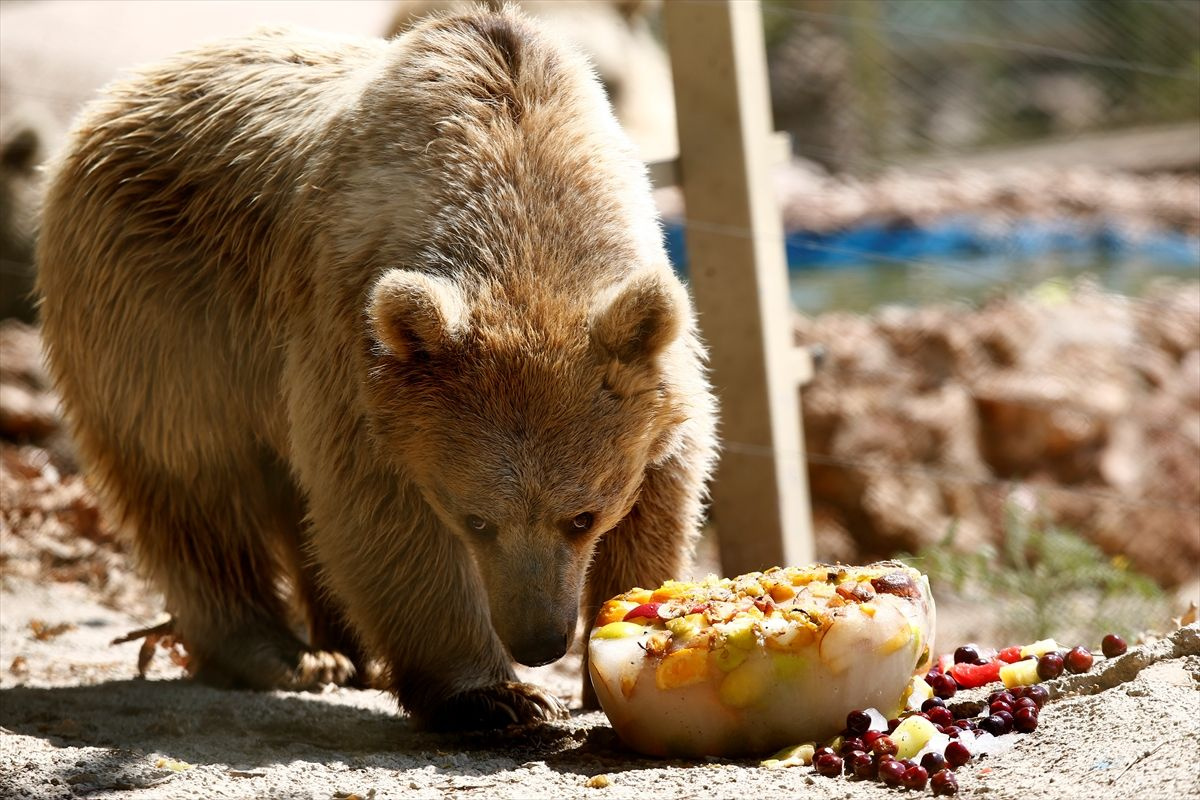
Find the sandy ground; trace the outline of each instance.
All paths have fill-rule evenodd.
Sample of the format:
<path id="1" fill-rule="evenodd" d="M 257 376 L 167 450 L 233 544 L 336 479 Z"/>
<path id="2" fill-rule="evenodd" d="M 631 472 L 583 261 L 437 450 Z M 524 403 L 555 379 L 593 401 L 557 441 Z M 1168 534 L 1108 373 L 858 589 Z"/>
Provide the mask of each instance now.
<path id="1" fill-rule="evenodd" d="M 420 732 L 379 692 L 338 689 L 306 694 L 218 691 L 194 684 L 160 651 L 145 680 L 136 678 L 136 644 L 110 646 L 110 640 L 147 621 L 106 607 L 87 586 L 13 580 L 0 592 L 0 796 L 11 798 L 326 798 L 626 798 L 870 798 L 894 794 L 881 784 L 819 777 L 808 766 L 767 771 L 753 762 L 667 762 L 637 757 L 622 749 L 602 714 L 574 711 L 569 721 L 536 729 L 453 737 Z M 1040 727 L 1003 754 L 974 761 L 959 770 L 961 794 L 1002 798 L 1085 798 L 1116 792 L 1141 798 L 1200 797 L 1200 627 L 1194 624 L 1111 662 L 1100 662 L 1090 674 L 1053 682 L 1060 695 L 1043 710 Z M 578 661 L 571 659 L 530 675 L 564 697 L 577 695 Z M 608 776 L 605 788 L 587 785 L 596 776 Z"/>

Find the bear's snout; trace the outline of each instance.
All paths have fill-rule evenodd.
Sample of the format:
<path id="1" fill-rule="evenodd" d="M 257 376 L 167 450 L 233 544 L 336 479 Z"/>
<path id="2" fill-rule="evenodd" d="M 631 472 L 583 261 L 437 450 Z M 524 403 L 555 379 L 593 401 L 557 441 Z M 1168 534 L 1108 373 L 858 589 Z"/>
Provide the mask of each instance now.
<path id="1" fill-rule="evenodd" d="M 534 632 L 509 646 L 514 660 L 526 666 L 533 667 L 541 666 L 557 660 L 565 654 L 573 638 L 571 629 L 563 630 L 543 630 Z"/>

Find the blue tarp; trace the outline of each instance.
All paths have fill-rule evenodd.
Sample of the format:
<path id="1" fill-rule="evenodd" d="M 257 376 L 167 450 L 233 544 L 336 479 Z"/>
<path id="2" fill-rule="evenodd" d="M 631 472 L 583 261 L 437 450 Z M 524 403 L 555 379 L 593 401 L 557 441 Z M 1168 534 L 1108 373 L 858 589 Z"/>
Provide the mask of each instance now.
<path id="1" fill-rule="evenodd" d="M 1006 224 L 1002 227 L 967 216 L 948 218 L 926 226 L 898 223 L 866 223 L 853 228 L 830 232 L 792 231 L 785 234 L 788 265 L 793 270 L 845 268 L 911 262 L 933 262 L 1001 257 L 1017 261 L 1045 257 L 1138 258 L 1171 270 L 1200 269 L 1200 237 L 1172 231 L 1131 234 L 1112 224 L 1085 224 L 1071 221 L 1051 222 L 1031 220 Z M 666 245 L 672 261 L 681 272 L 686 272 L 686 253 L 683 223 L 668 220 L 664 225 Z"/>

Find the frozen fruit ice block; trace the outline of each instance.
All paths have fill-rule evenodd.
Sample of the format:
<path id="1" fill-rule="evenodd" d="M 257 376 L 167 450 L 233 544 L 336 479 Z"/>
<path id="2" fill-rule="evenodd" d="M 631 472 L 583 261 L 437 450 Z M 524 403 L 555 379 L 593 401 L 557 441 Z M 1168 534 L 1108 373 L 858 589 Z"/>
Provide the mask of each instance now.
<path id="1" fill-rule="evenodd" d="M 802 568 L 776 568 L 731 579 L 712 576 L 697 582 L 670 581 L 653 590 L 636 588 L 608 601 L 599 611 L 589 643 L 589 673 L 602 707 L 620 738 L 634 750 L 654 756 L 759 756 L 804 741 L 818 741 L 839 733 L 850 710 L 875 707 L 894 717 L 913 673 L 929 666 L 935 610 L 926 577 L 899 562 L 882 562 L 861 567 L 818 565 Z"/>

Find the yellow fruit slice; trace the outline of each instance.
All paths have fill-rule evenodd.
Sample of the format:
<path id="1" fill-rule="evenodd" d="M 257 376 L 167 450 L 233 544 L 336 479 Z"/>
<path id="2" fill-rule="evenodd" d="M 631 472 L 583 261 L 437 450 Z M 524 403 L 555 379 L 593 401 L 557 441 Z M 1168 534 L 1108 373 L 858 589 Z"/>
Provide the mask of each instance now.
<path id="1" fill-rule="evenodd" d="M 602 627 L 612 623 L 622 621 L 629 611 L 638 606 L 640 604 L 614 599 L 606 602 L 598 614 L 594 624 L 597 627 Z"/>
<path id="2" fill-rule="evenodd" d="M 1006 688 L 1028 685 L 1039 683 L 1041 679 L 1037 671 L 1038 660 L 1030 658 L 1002 666 L 999 671 L 999 675 Z"/>
<path id="3" fill-rule="evenodd" d="M 646 631 L 646 627 L 635 623 L 629 622 L 617 621 L 594 629 L 592 637 L 602 639 L 614 639 L 640 635 Z"/>
<path id="4" fill-rule="evenodd" d="M 708 677 L 708 652 L 703 648 L 684 648 L 667 654 L 658 666 L 655 673 L 656 686 L 660 691 L 678 688 L 702 682 Z"/>

